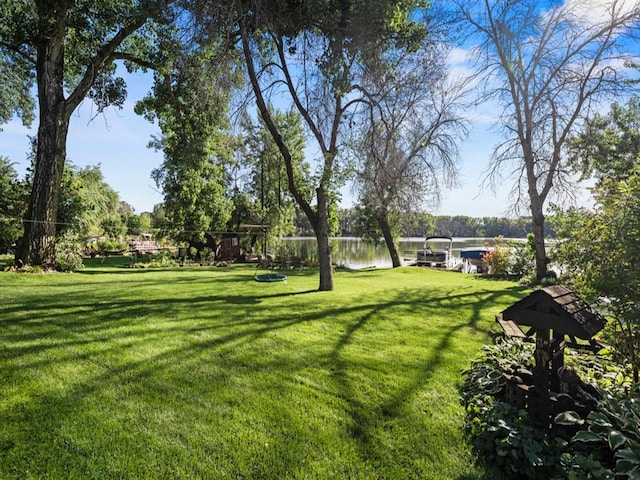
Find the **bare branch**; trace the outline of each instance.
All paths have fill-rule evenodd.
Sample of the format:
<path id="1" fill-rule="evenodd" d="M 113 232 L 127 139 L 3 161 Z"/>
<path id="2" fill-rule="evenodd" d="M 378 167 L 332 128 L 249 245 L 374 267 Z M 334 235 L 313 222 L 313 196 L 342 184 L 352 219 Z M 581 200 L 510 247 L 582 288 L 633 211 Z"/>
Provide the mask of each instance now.
<path id="1" fill-rule="evenodd" d="M 285 83 L 288 89 L 292 99 L 298 110 L 316 139 L 323 155 L 326 155 L 329 149 L 322 134 L 313 120 L 308 110 L 303 104 L 299 96 L 289 70 L 283 45 L 282 39 L 273 38 L 277 48 L 279 58 L 281 63 L 280 67 L 285 77 Z"/>
<path id="2" fill-rule="evenodd" d="M 252 86 L 259 112 L 283 157 L 287 173 L 289 190 L 309 219 L 313 225 L 314 221 L 317 217 L 315 212 L 309 203 L 299 190 L 294 180 L 295 176 L 293 170 L 291 155 L 277 127 L 274 122 L 268 109 L 260 86 L 258 76 L 255 69 L 253 56 L 249 46 L 249 40 L 245 16 L 242 6 L 241 0 L 235 0 L 240 30 L 242 50 L 247 68 L 247 72 Z"/>
<path id="3" fill-rule="evenodd" d="M 637 25 L 640 20 L 640 4 L 635 3 L 625 11 L 623 0 L 613 0 L 608 11 L 594 18 L 576 8 L 574 3 L 552 6 L 532 0 L 486 0 L 479 6 L 470 0 L 459 0 L 461 16 L 471 29 L 479 43 L 478 73 L 486 75 L 481 99 L 497 99 L 503 109 L 499 122 L 506 139 L 495 148 L 491 165 L 484 180 L 493 183 L 498 178 L 504 178 L 505 167 L 512 162 L 515 167 L 512 173 L 516 182 L 510 194 L 519 203 L 527 195 L 533 219 L 537 253 L 537 272 L 539 276 L 545 273 L 543 231 L 544 207 L 549 195 L 567 188 L 570 184 L 563 162 L 564 151 L 568 138 L 590 112 L 604 101 L 630 91 L 624 73 L 615 63 L 625 58 L 620 40 L 627 29 Z"/>

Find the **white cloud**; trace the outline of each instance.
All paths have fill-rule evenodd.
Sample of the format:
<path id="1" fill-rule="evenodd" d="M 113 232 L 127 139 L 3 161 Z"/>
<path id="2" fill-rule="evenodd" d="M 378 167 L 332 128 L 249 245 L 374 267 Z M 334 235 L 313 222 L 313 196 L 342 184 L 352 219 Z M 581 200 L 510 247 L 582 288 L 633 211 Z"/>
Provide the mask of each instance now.
<path id="1" fill-rule="evenodd" d="M 455 47 L 450 50 L 447 56 L 447 61 L 446 59 L 447 64 L 451 65 L 455 65 L 467 63 L 471 60 L 473 56 L 471 50 Z"/>
<path id="2" fill-rule="evenodd" d="M 630 14 L 634 11 L 640 11 L 640 1 L 636 0 L 566 0 L 566 6 L 573 14 L 580 21 L 591 24 L 597 24 L 608 20 L 614 15 L 617 17 Z"/>

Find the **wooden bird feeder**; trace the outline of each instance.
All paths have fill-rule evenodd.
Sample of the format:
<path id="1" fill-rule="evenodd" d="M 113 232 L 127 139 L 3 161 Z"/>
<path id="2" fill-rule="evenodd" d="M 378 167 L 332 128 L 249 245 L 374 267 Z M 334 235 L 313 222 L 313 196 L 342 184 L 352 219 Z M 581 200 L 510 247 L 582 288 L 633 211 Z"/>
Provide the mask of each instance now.
<path id="1" fill-rule="evenodd" d="M 517 377 L 518 382 L 507 382 L 507 398 L 520 407 L 526 404 L 529 411 L 543 423 L 548 423 L 548 419 L 553 413 L 557 413 L 558 407 L 550 404 L 567 395 L 556 395 L 567 390 L 560 375 L 565 371 L 564 364 L 564 349 L 568 346 L 574 348 L 596 352 L 604 347 L 593 337 L 605 327 L 606 320 L 572 291 L 561 285 L 557 285 L 538 290 L 504 310 L 496 319 L 507 336 L 518 337 L 526 341 L 535 341 L 534 359 L 535 363 L 530 385 L 522 384 L 521 376 L 516 371 L 506 377 L 509 381 Z"/>

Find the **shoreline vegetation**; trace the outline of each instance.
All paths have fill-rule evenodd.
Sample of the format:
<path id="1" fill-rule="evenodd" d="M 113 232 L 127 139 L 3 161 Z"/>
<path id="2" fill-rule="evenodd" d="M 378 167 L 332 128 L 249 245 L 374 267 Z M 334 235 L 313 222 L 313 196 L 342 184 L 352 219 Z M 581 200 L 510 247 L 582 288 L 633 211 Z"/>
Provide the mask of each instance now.
<path id="1" fill-rule="evenodd" d="M 462 215 L 435 215 L 425 212 L 415 212 L 402 217 L 400 231 L 405 238 L 424 238 L 428 236 L 437 235 L 453 237 L 480 238 L 494 238 L 500 236 L 507 238 L 526 238 L 528 234 L 532 233 L 532 222 L 530 217 L 524 216 L 514 218 L 489 216 L 481 217 L 474 217 Z M 357 209 L 353 207 L 339 209 L 337 213 L 340 237 L 361 237 L 364 232 L 360 231 Z M 312 227 L 304 216 L 298 213 L 294 222 L 296 232 L 294 236 L 314 236 Z M 548 237 L 555 238 L 556 233 L 550 218 L 545 220 L 545 232 Z"/>
<path id="2" fill-rule="evenodd" d="M 460 403 L 461 372 L 499 331 L 494 316 L 527 293 L 514 283 L 412 267 L 336 272 L 336 291 L 317 292 L 317 270 L 310 268 L 288 275 L 288 281 L 266 284 L 253 281 L 255 265 L 232 265 L 228 268 L 120 269 L 113 258 L 103 264 L 93 258 L 77 273 L 53 275 L 19 275 L 3 272 L 1 277 L 0 348 L 0 478 L 214 478 L 218 479 L 257 478 L 419 478 L 486 479 L 495 477 L 477 465 L 463 428 L 464 409 Z"/>

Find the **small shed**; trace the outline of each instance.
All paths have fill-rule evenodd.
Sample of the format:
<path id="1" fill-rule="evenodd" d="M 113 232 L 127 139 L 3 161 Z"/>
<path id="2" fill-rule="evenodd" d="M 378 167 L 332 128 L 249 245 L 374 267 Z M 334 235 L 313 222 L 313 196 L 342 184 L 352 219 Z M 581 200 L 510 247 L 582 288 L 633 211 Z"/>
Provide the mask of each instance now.
<path id="1" fill-rule="evenodd" d="M 564 367 L 564 350 L 567 346 L 596 352 L 603 347 L 594 337 L 606 325 L 606 320 L 575 293 L 562 285 L 556 285 L 537 290 L 504 310 L 496 318 L 506 335 L 530 341 L 535 341 L 534 357 L 535 361 L 531 388 L 520 384 L 519 389 L 525 391 L 527 398 L 519 399 L 535 410 L 536 415 L 546 423 L 550 412 L 548 405 L 550 392 L 562 392 L 564 388 L 561 377 Z"/>
<path id="2" fill-rule="evenodd" d="M 216 256 L 216 260 L 221 261 L 231 261 L 237 259 L 240 255 L 240 246 L 239 237 L 237 233 L 229 232 L 231 233 L 224 233 L 221 240 L 218 245 Z"/>

